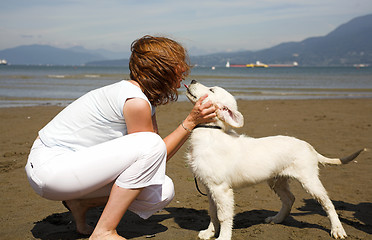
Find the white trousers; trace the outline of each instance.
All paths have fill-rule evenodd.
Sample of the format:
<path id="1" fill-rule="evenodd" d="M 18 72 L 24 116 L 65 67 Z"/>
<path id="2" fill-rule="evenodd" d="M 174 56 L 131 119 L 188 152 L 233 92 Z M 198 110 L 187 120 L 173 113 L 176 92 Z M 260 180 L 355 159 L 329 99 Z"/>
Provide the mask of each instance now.
<path id="1" fill-rule="evenodd" d="M 114 183 L 120 187 L 130 189 L 145 188 L 131 205 L 129 209 L 145 219 L 166 206 L 174 198 L 174 188 L 172 180 L 165 175 L 166 155 L 166 147 L 161 137 L 154 133 L 148 132 L 141 132 L 127 135 L 117 139 L 77 151 L 72 151 L 62 147 L 46 147 L 40 139 L 36 140 L 32 148 L 25 168 L 30 184 L 37 194 L 45 198 L 53 200 L 66 200 L 109 196 L 111 188 Z"/>

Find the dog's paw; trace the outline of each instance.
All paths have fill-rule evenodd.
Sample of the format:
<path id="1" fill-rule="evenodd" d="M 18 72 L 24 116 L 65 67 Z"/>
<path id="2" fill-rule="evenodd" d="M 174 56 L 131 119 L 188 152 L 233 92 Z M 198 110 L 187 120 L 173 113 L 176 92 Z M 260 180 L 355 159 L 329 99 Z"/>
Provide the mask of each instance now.
<path id="1" fill-rule="evenodd" d="M 208 229 L 200 231 L 198 237 L 203 240 L 205 240 L 209 239 L 215 235 L 214 231 L 209 230 L 211 229 Z"/>
<path id="2" fill-rule="evenodd" d="M 331 230 L 331 236 L 336 239 L 343 239 L 347 237 L 347 235 L 345 231 L 342 226 L 341 227 L 337 227 Z"/>

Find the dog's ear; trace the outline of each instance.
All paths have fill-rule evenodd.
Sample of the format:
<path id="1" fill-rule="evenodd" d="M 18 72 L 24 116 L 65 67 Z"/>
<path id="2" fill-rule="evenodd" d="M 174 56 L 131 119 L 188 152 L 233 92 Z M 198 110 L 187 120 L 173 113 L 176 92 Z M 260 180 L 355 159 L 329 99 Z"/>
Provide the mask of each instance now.
<path id="1" fill-rule="evenodd" d="M 244 118 L 242 114 L 238 111 L 236 111 L 232 110 L 225 106 L 216 105 L 218 106 L 218 108 L 216 112 L 218 118 L 231 126 L 235 128 L 239 128 L 243 126 L 244 124 Z"/>

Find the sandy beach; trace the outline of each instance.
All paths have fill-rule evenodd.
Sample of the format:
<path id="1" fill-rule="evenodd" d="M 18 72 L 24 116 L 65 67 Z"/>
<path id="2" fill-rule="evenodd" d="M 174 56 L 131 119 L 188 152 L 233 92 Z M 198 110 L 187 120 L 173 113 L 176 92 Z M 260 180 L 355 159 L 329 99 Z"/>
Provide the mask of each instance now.
<path id="1" fill-rule="evenodd" d="M 60 111 L 63 107 L 51 106 L 38 106 L 40 107 L 0 108 L 0 238 L 5 239 L 87 239 L 76 233 L 71 214 L 58 202 L 43 199 L 34 193 L 26 179 L 24 168 L 30 148 L 40 129 Z M 265 101 L 238 101 L 239 108 L 245 118 L 245 126 L 237 131 L 253 137 L 260 137 L 272 135 L 291 135 L 311 143 L 322 154 L 332 157 L 342 157 L 362 148 L 372 148 L 372 99 L 349 99 L 347 100 L 287 100 Z M 292 181 L 291 188 L 296 198 L 291 215 L 281 224 L 263 224 L 266 217 L 276 214 L 280 207 L 280 201 L 265 183 L 235 191 L 235 213 L 233 239 L 275 239 L 279 240 L 296 239 L 330 239 L 330 223 L 320 205 L 311 198 L 296 181 Z M 195 187 L 193 177 L 185 161 L 185 145 L 168 164 L 167 173 L 174 181 L 176 192 L 175 198 L 169 206 L 146 221 L 129 212 L 124 216 L 118 228 L 118 232 L 128 239 L 145 239 L 180 240 L 197 239 L 198 231 L 206 228 L 209 222 L 207 198 L 199 194 Z M 344 227 L 350 239 L 372 239 L 372 189 L 369 185 L 372 181 L 372 151 L 361 153 L 355 161 L 343 166 L 320 166 L 320 177 L 334 204 Z M 161 135 L 165 136 L 180 124 L 192 107 L 189 102 L 179 102 L 157 108 L 157 118 Z M 96 208 L 88 212 L 88 224 L 95 225 L 103 208 Z"/>

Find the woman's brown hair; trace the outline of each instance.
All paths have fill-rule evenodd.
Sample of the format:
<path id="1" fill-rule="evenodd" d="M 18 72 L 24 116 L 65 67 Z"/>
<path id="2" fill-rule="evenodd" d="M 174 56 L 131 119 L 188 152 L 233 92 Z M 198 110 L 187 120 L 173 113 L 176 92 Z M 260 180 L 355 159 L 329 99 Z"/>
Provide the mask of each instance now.
<path id="1" fill-rule="evenodd" d="M 189 73 L 190 69 L 189 58 L 185 49 L 180 44 L 175 41 L 165 37 L 155 37 L 147 35 L 134 41 L 131 46 L 131 55 L 129 63 L 130 74 L 130 78 L 138 83 L 145 94 L 151 103 L 156 106 L 168 103 L 170 101 L 174 101 L 178 99 L 177 85 L 181 78 L 185 78 Z"/>

